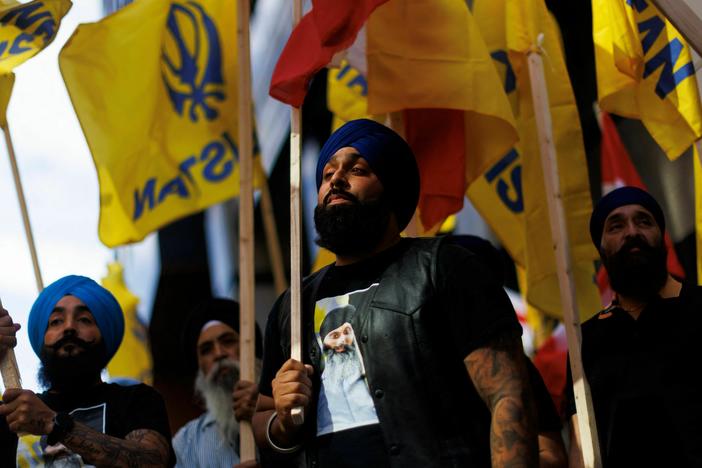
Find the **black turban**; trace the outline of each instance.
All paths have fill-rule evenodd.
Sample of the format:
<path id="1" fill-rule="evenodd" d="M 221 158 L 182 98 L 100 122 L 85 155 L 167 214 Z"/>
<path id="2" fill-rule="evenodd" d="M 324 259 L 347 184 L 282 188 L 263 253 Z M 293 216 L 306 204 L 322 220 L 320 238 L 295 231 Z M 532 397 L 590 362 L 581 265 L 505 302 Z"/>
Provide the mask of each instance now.
<path id="1" fill-rule="evenodd" d="M 590 221 L 590 235 L 595 246 L 599 251 L 605 221 L 611 212 L 622 206 L 635 204 L 643 207 L 649 211 L 655 219 L 662 234 L 665 230 L 665 220 L 663 212 L 660 206 L 654 198 L 647 192 L 639 188 L 630 186 L 626 186 L 614 190 L 605 196 L 598 202 L 593 211 Z"/>

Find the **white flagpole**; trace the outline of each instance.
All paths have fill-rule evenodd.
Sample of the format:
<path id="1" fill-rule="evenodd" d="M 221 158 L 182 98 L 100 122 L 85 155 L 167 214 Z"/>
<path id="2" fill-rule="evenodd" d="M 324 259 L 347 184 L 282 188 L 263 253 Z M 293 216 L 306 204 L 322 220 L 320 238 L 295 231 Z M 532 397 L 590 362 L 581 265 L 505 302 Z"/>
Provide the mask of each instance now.
<path id="1" fill-rule="evenodd" d="M 301 299 L 302 294 L 301 241 L 301 194 L 300 190 L 301 182 L 301 109 L 291 107 L 290 163 L 290 194 L 291 278 L 290 294 L 291 298 L 291 358 L 302 362 Z M 302 0 L 293 0 L 293 30 L 300 20 L 302 15 Z M 302 407 L 292 408 L 291 415 L 294 424 L 301 425 L 304 421 L 304 412 Z"/>
<path id="2" fill-rule="evenodd" d="M 591 396 L 585 376 L 581 358 L 581 341 L 580 326 L 571 261 L 571 256 L 560 186 L 548 94 L 541 55 L 537 52 L 531 52 L 528 56 L 528 64 L 534 108 L 539 139 L 552 235 L 556 259 L 560 293 L 574 385 L 574 389 L 584 464 L 588 467 L 600 468 L 602 464 Z"/>

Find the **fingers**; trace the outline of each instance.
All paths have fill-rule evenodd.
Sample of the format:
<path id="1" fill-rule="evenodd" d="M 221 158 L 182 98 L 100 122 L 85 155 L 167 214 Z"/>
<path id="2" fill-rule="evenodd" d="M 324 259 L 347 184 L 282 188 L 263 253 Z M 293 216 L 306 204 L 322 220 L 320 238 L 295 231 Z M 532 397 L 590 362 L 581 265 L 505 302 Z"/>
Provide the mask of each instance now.
<path id="1" fill-rule="evenodd" d="M 307 366 L 297 361 L 291 359 L 286 362 L 277 373 L 275 378 L 272 383 L 273 391 L 273 396 L 276 410 L 286 426 L 291 424 L 290 417 L 290 412 L 292 408 L 300 406 L 307 407 L 310 401 L 312 394 L 312 383 L 309 377 L 312 372 L 311 366 Z"/>
<path id="2" fill-rule="evenodd" d="M 5 348 L 11 348 L 16 347 L 17 341 L 15 336 L 21 325 L 13 323 L 12 319 L 8 312 L 4 308 L 0 308 L 0 349 Z"/>

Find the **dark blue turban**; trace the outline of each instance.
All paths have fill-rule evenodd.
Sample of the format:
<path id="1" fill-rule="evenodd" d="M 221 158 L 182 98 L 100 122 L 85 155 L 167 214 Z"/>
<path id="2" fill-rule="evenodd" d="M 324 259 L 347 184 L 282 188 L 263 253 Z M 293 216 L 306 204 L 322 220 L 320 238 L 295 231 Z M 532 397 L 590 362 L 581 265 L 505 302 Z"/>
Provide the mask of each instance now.
<path id="1" fill-rule="evenodd" d="M 598 202 L 593 211 L 590 221 L 590 235 L 595 246 L 599 251 L 605 221 L 610 213 L 621 206 L 636 204 L 641 206 L 648 210 L 653 216 L 657 223 L 662 233 L 665 231 L 665 220 L 663 212 L 660 206 L 654 198 L 647 192 L 639 188 L 630 186 L 626 186 L 614 190 L 605 196 Z"/>
<path id="2" fill-rule="evenodd" d="M 383 185 L 384 191 L 397 218 L 398 226 L 401 230 L 405 228 L 414 214 L 419 198 L 420 183 L 419 178 L 419 172 L 413 152 L 405 140 L 388 127 L 367 118 L 349 121 L 332 134 L 321 150 L 316 170 L 317 191 L 321 187 L 324 167 L 338 150 L 345 147 L 353 147 L 368 163 Z"/>
<path id="3" fill-rule="evenodd" d="M 94 318 L 104 341 L 109 359 L 114 356 L 123 338 L 125 325 L 122 311 L 120 305 L 111 293 L 91 279 L 83 276 L 70 275 L 57 280 L 42 291 L 34 303 L 30 312 L 28 320 L 28 332 L 31 345 L 35 353 L 40 357 L 49 318 L 56 305 L 64 296 L 71 295 L 81 300 L 87 306 Z"/>

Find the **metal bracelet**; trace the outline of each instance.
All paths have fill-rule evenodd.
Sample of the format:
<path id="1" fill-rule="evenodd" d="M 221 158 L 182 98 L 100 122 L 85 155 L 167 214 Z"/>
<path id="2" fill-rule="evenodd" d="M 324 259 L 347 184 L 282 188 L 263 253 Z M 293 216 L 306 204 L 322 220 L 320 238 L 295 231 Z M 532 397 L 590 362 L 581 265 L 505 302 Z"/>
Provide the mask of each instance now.
<path id="1" fill-rule="evenodd" d="M 267 439 L 268 443 L 272 449 L 280 453 L 286 454 L 296 452 L 301 448 L 301 444 L 299 444 L 289 448 L 284 448 L 277 445 L 273 442 L 271 435 L 271 427 L 274 420 L 277 416 L 277 412 L 275 410 L 269 418 L 267 423 L 266 434 Z"/>

